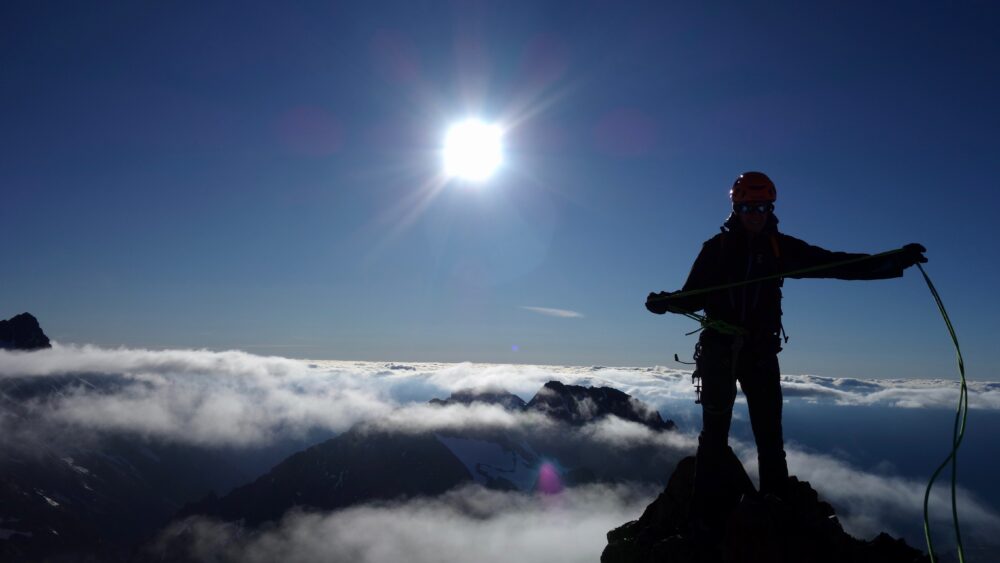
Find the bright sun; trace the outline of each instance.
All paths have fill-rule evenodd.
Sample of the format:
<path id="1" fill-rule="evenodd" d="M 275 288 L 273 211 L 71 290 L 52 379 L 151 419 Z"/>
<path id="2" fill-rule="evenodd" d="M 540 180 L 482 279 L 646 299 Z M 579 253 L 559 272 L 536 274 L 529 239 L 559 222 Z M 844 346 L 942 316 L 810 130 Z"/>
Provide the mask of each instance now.
<path id="1" fill-rule="evenodd" d="M 499 126 L 484 123 L 473 118 L 451 125 L 446 135 L 443 152 L 445 173 L 448 177 L 455 177 L 472 181 L 483 181 L 489 178 L 501 164 L 503 159 L 501 138 L 502 132 Z"/>

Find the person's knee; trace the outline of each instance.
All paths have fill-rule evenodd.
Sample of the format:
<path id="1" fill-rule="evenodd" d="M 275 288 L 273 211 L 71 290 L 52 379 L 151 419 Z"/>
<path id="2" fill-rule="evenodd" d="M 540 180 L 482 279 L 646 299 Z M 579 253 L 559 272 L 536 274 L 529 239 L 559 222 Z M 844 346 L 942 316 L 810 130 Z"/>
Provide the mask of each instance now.
<path id="1" fill-rule="evenodd" d="M 711 428 L 705 427 L 699 435 L 698 440 L 698 456 L 708 456 L 714 458 L 718 458 L 722 456 L 728 447 L 728 432 L 713 431 Z"/>
<path id="2" fill-rule="evenodd" d="M 705 412 L 718 415 L 728 415 L 731 411 L 735 401 L 736 393 L 735 383 L 726 378 L 715 375 L 710 379 L 702 378 L 703 386 L 701 394 L 701 403 Z"/>

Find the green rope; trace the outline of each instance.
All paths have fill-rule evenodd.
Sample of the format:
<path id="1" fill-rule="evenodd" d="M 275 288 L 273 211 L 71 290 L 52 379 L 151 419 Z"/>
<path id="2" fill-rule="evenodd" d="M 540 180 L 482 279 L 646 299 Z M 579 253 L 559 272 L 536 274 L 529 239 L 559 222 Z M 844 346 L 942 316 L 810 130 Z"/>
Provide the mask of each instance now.
<path id="1" fill-rule="evenodd" d="M 719 291 L 768 280 L 789 277 L 793 277 L 808 273 L 825 270 L 904 252 L 904 249 L 900 248 L 876 254 L 862 256 L 844 260 L 761 277 L 743 281 L 673 293 L 669 295 L 653 297 L 649 301 L 662 301 Z M 716 319 L 711 319 L 705 316 L 672 305 L 669 310 L 687 317 L 700 323 L 702 327 L 685 335 L 690 335 L 705 329 L 711 329 L 725 335 L 747 335 L 746 329 L 737 325 Z"/>
<path id="2" fill-rule="evenodd" d="M 951 466 L 951 501 L 952 515 L 958 551 L 959 563 L 965 563 L 964 550 L 961 538 L 956 496 L 957 482 L 957 453 L 965 434 L 968 411 L 968 393 L 964 363 L 956 333 L 938 292 L 921 265 L 916 263 L 937 305 L 947 327 L 956 351 L 961 382 L 958 408 L 953 428 L 952 448 L 949 454 L 931 476 L 924 495 L 923 514 L 924 532 L 931 563 L 936 563 L 930 531 L 928 506 L 931 489 L 938 476 L 950 462 Z M 884 252 L 777 274 L 762 277 L 749 280 L 690 290 L 652 298 L 651 301 L 661 301 L 713 292 L 773 279 L 792 277 L 842 266 L 899 253 L 906 251 L 901 248 Z M 701 324 L 701 328 L 688 334 L 692 334 L 705 329 L 712 329 L 723 334 L 736 335 L 747 333 L 744 328 L 720 320 L 716 320 L 673 306 L 668 309 L 697 321 Z"/>
<path id="3" fill-rule="evenodd" d="M 788 277 L 794 277 L 804 274 L 835 268 L 904 252 L 906 251 L 901 248 L 875 254 L 862 256 L 844 260 L 800 269 L 789 272 L 784 272 L 743 281 L 673 293 L 665 296 L 658 296 L 649 300 L 653 301 L 660 301 L 708 293 L 742 286 L 763 281 Z"/>
<path id="4" fill-rule="evenodd" d="M 956 333 L 940 297 L 929 277 L 921 266 L 917 264 L 926 283 L 934 298 L 951 337 L 957 354 L 957 359 L 961 382 L 958 408 L 956 414 L 953 430 L 952 448 L 949 454 L 934 472 L 926 488 L 923 505 L 924 532 L 931 563 L 936 561 L 930 532 L 928 504 L 932 487 L 939 474 L 951 462 L 951 499 L 952 515 L 958 551 L 959 562 L 964 563 L 964 548 L 962 543 L 957 509 L 956 494 L 957 472 L 957 453 L 965 433 L 968 410 L 968 393 L 964 363 Z"/>

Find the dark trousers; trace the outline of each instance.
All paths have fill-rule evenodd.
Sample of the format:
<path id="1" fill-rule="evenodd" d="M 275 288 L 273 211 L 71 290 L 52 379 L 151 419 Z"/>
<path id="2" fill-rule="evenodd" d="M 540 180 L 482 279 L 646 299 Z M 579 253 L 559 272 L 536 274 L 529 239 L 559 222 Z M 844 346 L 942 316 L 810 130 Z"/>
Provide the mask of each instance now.
<path id="1" fill-rule="evenodd" d="M 715 506 L 725 502 L 723 497 L 731 492 L 732 484 L 725 463 L 731 454 L 727 444 L 738 380 L 747 401 L 752 428 L 757 447 L 760 482 L 760 492 L 781 495 L 788 477 L 781 424 L 782 408 L 782 396 L 776 344 L 756 345 L 743 344 L 741 339 L 716 339 L 704 334 L 696 356 L 698 374 L 701 378 L 703 426 L 699 439 L 695 488 L 696 500 Z"/>

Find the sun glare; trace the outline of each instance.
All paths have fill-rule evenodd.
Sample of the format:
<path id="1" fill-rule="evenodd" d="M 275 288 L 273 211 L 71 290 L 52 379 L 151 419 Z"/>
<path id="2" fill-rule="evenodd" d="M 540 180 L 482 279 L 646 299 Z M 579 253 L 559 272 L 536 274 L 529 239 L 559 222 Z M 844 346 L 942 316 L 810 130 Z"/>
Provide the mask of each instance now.
<path id="1" fill-rule="evenodd" d="M 470 119 L 451 126 L 446 135 L 443 152 L 445 174 L 449 177 L 453 177 L 476 182 L 488 179 L 502 163 L 502 131 L 498 125 L 484 123 L 478 120 Z"/>

